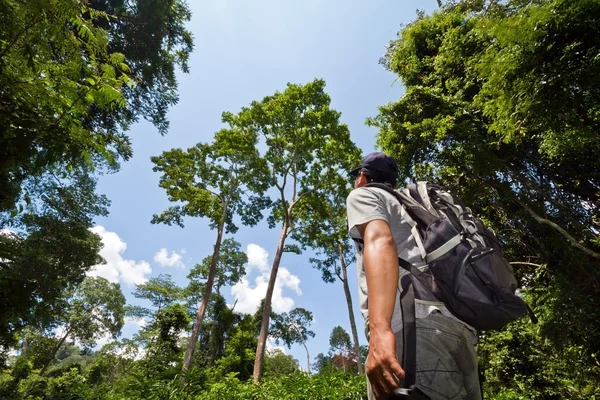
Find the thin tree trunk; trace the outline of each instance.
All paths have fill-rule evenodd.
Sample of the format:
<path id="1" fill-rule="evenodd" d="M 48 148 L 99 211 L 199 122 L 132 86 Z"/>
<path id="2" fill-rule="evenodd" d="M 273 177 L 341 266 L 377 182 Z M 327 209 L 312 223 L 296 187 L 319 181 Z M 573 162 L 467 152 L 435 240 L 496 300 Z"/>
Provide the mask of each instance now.
<path id="1" fill-rule="evenodd" d="M 342 273 L 342 280 L 348 311 L 350 322 L 354 345 L 354 351 L 356 356 L 358 372 L 360 376 L 364 374 L 364 366 L 362 362 L 360 350 L 360 346 L 358 336 L 357 328 L 353 310 L 351 294 L 348 283 L 347 268 L 343 255 L 342 248 L 340 243 L 338 243 L 338 250 L 340 258 L 341 267 Z"/>
<path id="2" fill-rule="evenodd" d="M 271 305 L 272 297 L 277 276 L 278 270 L 282 255 L 286 238 L 288 233 L 288 219 L 285 217 L 272 267 L 265 298 L 260 333 L 257 346 L 253 374 L 253 379 L 254 383 L 259 383 L 262 377 L 264 364 L 264 357 L 270 319 Z"/>
<path id="3" fill-rule="evenodd" d="M 225 202 L 218 227 L 218 231 L 210 266 L 209 272 L 203 297 L 198 309 L 192 332 L 186 350 L 182 366 L 182 373 L 188 371 L 192 362 L 199 334 L 200 327 L 208 305 L 212 291 L 213 284 L 223 235 L 225 220 L 226 220 L 228 204 Z"/>
<path id="4" fill-rule="evenodd" d="M 310 360 L 309 351 L 305 343 L 306 342 L 302 342 L 302 344 L 304 347 L 306 351 L 307 357 L 307 371 L 310 375 Z"/>
<path id="5" fill-rule="evenodd" d="M 52 351 L 48 361 L 44 366 L 38 375 L 43 376 L 45 372 L 52 362 L 57 352 L 64 342 L 70 333 L 72 328 L 68 328 L 65 334 L 55 346 Z"/>
<path id="6" fill-rule="evenodd" d="M 23 338 L 23 341 L 21 347 L 21 355 L 22 355 L 26 354 L 29 348 L 29 338 L 27 334 L 28 333 L 26 333 Z"/>

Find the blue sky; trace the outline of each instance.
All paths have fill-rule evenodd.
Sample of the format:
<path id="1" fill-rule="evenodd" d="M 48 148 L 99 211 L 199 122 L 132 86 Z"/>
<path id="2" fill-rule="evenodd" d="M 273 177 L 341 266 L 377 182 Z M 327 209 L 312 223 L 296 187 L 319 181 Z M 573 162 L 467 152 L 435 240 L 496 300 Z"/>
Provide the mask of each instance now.
<path id="1" fill-rule="evenodd" d="M 436 0 L 377 0 L 369 1 L 347 0 L 307 0 L 301 1 L 267 0 L 188 0 L 193 13 L 189 28 L 195 36 L 195 50 L 190 58 L 190 74 L 178 74 L 180 102 L 169 112 L 170 130 L 165 137 L 160 136 L 154 127 L 145 122 L 137 123 L 129 132 L 133 142 L 134 157 L 117 174 L 100 177 L 99 190 L 112 200 L 109 217 L 97 219 L 95 231 L 103 236 L 105 247 L 102 253 L 108 264 L 98 267 L 96 273 L 120 283 L 129 302 L 138 304 L 131 294 L 135 284 L 163 273 L 170 273 L 178 284 L 184 285 L 190 268 L 211 253 L 216 233 L 210 230 L 206 220 L 187 219 L 185 228 L 149 224 L 152 216 L 169 207 L 164 191 L 158 187 L 159 174 L 152 172 L 151 157 L 175 147 L 188 148 L 199 142 L 211 142 L 214 133 L 221 128 L 221 112 L 235 112 L 252 101 L 285 89 L 287 82 L 302 84 L 323 77 L 334 108 L 342 113 L 341 121 L 348 125 L 354 142 L 366 153 L 375 150 L 375 131 L 363 124 L 367 117 L 376 115 L 377 106 L 399 99 L 404 89 L 378 62 L 390 40 L 394 39 L 401 26 L 415 18 L 417 7 L 430 13 L 437 5 Z M 316 337 L 307 343 L 311 357 L 328 352 L 330 331 L 339 324 L 350 332 L 349 320 L 341 283 L 325 284 L 319 272 L 310 267 L 307 254 L 299 256 L 284 254 L 273 304 L 275 311 L 287 311 L 294 307 L 303 307 L 313 312 Z M 278 229 L 270 230 L 264 222 L 253 228 L 242 227 L 234 237 L 249 254 L 248 274 L 237 287 L 221 289 L 231 304 L 238 297 L 237 310 L 253 310 L 264 295 L 264 277 L 271 265 L 279 233 Z M 361 344 L 365 344 L 362 319 L 356 307 L 357 289 L 354 266 L 349 267 L 350 282 Z M 288 350 L 305 367 L 306 354 L 300 345 Z M 129 337 L 138 327 L 130 322 L 124 327 L 123 334 Z"/>

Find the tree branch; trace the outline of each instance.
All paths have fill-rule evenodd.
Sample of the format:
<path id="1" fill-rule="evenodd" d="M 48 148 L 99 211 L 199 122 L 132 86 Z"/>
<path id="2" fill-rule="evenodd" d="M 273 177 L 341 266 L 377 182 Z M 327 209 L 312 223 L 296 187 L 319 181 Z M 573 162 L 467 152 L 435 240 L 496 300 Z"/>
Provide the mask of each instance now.
<path id="1" fill-rule="evenodd" d="M 545 266 L 546 265 L 540 264 L 539 264 L 528 262 L 510 262 L 511 265 L 525 265 L 538 267 L 540 268 Z"/>
<path id="2" fill-rule="evenodd" d="M 550 226 L 566 238 L 573 246 L 582 251 L 588 255 L 595 258 L 600 259 L 600 254 L 586 247 L 581 244 L 572 236 L 565 230 L 557 224 L 547 219 L 540 217 L 537 213 L 521 200 L 515 196 L 514 198 L 516 202 L 520 204 L 538 223 Z"/>
<path id="3" fill-rule="evenodd" d="M 8 52 L 25 33 L 31 28 L 42 21 L 44 19 L 45 15 L 44 13 L 43 16 L 40 18 L 34 21 L 23 29 L 22 31 L 18 33 L 12 41 L 12 42 L 7 45 L 2 51 L 2 53 L 0 53 L 0 59 L 2 59 Z"/>

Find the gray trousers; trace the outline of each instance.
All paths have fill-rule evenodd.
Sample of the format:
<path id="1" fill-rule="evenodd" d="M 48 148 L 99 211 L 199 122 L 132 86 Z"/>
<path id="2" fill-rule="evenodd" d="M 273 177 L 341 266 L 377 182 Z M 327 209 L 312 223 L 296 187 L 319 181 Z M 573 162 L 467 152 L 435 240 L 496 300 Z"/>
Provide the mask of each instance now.
<path id="1" fill-rule="evenodd" d="M 443 316 L 439 311 L 435 311 L 425 318 L 417 318 L 417 348 L 416 353 L 417 359 L 416 385 L 433 400 L 453 400 L 457 399 L 470 400 L 481 400 L 481 395 L 477 362 L 475 347 L 476 337 L 474 332 L 456 320 Z M 396 353 L 398 359 L 402 365 L 403 346 L 402 330 L 396 333 Z M 376 400 L 368 381 L 368 400 Z"/>

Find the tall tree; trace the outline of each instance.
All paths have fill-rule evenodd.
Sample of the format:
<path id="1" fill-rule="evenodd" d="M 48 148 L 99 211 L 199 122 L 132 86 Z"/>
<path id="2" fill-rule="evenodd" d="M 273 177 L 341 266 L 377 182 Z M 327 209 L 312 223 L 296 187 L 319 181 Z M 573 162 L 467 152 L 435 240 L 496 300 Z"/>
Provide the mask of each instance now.
<path id="1" fill-rule="evenodd" d="M 61 337 L 53 349 L 50 359 L 40 372 L 40 376 L 44 374 L 54 356 L 66 339 L 70 337 L 85 346 L 94 346 L 97 340 L 106 335 L 117 338 L 124 323 L 124 314 L 125 298 L 118 283 L 111 283 L 100 277 L 87 277 L 77 288 L 70 293 L 57 322 L 61 325 L 62 331 Z"/>
<path id="2" fill-rule="evenodd" d="M 398 39 L 392 42 L 382 62 L 406 84 L 406 94 L 396 102 L 380 107 L 378 116 L 368 122 L 379 128 L 378 145 L 398 160 L 403 179 L 437 181 L 447 186 L 491 225 L 498 234 L 525 288 L 533 295 L 538 288 L 552 286 L 557 302 L 542 295 L 533 302 L 549 311 L 540 324 L 540 340 L 551 340 L 557 352 L 568 351 L 567 343 L 579 345 L 589 354 L 600 353 L 600 316 L 597 306 L 600 302 L 600 239 L 597 226 L 600 219 L 600 169 L 596 158 L 600 148 L 597 132 L 600 125 L 600 68 L 600 37 L 590 34 L 600 22 L 600 3 L 593 1 L 546 0 L 542 1 L 463 1 L 448 5 L 428 16 L 422 15 L 402 30 Z M 587 363 L 592 371 L 597 361 L 588 356 Z M 572 318 L 574 308 L 586 316 Z"/>
<path id="3" fill-rule="evenodd" d="M 335 326 L 330 335 L 329 343 L 330 345 L 330 350 L 334 356 L 338 353 L 341 357 L 343 370 L 346 371 L 347 369 L 347 365 L 346 361 L 349 350 L 352 348 L 351 340 L 349 334 L 340 326 Z"/>
<path id="4" fill-rule="evenodd" d="M 292 231 L 296 220 L 295 208 L 311 192 L 320 190 L 324 180 L 331 172 L 347 167 L 348 162 L 357 151 L 351 140 L 347 127 L 339 122 L 340 113 L 330 108 L 330 97 L 324 92 L 325 84 L 324 80 L 316 80 L 305 85 L 288 84 L 286 90 L 266 97 L 261 101 L 255 101 L 235 115 L 227 113 L 226 120 L 230 125 L 249 135 L 262 137 L 266 146 L 266 151 L 262 159 L 266 162 L 270 176 L 270 184 L 276 194 L 268 220 L 270 228 L 280 224 L 281 229 L 268 283 L 260 335 L 257 346 L 253 378 L 255 382 L 259 382 L 262 374 L 265 346 L 268 335 L 272 296 L 283 251 L 296 249 L 286 245 L 286 240 Z"/>
<path id="5" fill-rule="evenodd" d="M 134 1 L 114 0 L 96 0 L 87 2 L 31 0 L 26 2 L 6 1 L 0 4 L 0 114 L 0 211 L 17 209 L 19 201 L 34 195 L 22 184 L 29 178 L 44 175 L 47 170 L 61 165 L 117 168 L 119 159 L 127 160 L 132 155 L 129 137 L 121 132 L 140 117 L 151 120 L 164 135 L 167 129 L 166 110 L 177 101 L 174 69 L 178 66 L 187 72 L 187 58 L 192 49 L 192 37 L 183 25 L 190 17 L 189 9 L 183 0 Z"/>
<path id="6" fill-rule="evenodd" d="M 187 371 L 192 361 L 201 324 L 213 289 L 224 232 L 235 233 L 238 229 L 233 218 L 238 216 L 245 225 L 255 225 L 262 217 L 261 210 L 270 203 L 262 194 L 267 188 L 266 179 L 267 175 L 266 164 L 261 158 L 257 149 L 258 137 L 256 133 L 243 131 L 231 123 L 229 114 L 224 112 L 223 121 L 230 124 L 230 128 L 217 132 L 211 144 L 199 144 L 185 151 L 178 149 L 167 151 L 158 157 L 152 157 L 152 161 L 155 165 L 154 171 L 161 172 L 160 186 L 166 190 L 170 202 L 182 202 L 183 205 L 172 206 L 161 214 L 153 216 L 152 223 L 176 224 L 183 227 L 183 217 L 205 217 L 209 219 L 212 229 L 216 228 L 217 232 L 204 292 L 196 317 L 183 364 L 183 370 Z"/>
<path id="7" fill-rule="evenodd" d="M 289 348 L 296 343 L 302 344 L 305 349 L 307 357 L 307 372 L 310 373 L 310 357 L 308 348 L 305 344 L 309 337 L 314 337 L 315 333 L 308 329 L 312 321 L 312 313 L 304 308 L 295 308 L 288 313 L 278 314 L 274 316 L 269 334 L 275 339 L 276 343 L 283 342 Z"/>
<path id="8" fill-rule="evenodd" d="M 325 282 L 332 283 L 337 279 L 342 283 L 345 297 L 354 345 L 354 351 L 357 356 L 357 366 L 359 374 L 364 374 L 364 367 L 361 360 L 358 333 L 353 309 L 351 292 L 348 281 L 347 267 L 354 262 L 354 250 L 350 242 L 347 229 L 345 200 L 350 190 L 346 173 L 341 171 L 337 174 L 327 177 L 327 184 L 322 191 L 309 195 L 306 202 L 301 205 L 299 212 L 302 216 L 302 223 L 298 224 L 292 235 L 295 240 L 303 245 L 312 248 L 317 255 L 309 259 L 312 265 L 322 272 L 322 278 Z M 354 165 L 359 165 L 358 156 Z"/>

